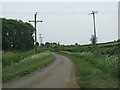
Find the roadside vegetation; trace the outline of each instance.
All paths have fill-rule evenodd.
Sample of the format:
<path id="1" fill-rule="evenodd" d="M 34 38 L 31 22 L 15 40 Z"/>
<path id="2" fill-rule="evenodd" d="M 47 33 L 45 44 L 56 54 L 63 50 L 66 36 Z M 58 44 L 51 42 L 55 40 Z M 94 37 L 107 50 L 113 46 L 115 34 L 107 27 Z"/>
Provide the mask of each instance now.
<path id="1" fill-rule="evenodd" d="M 50 63 L 54 61 L 55 57 L 52 55 L 46 52 L 44 53 L 42 53 L 30 56 L 26 58 L 22 59 L 21 58 L 21 62 L 13 64 L 4 68 L 3 69 L 2 73 L 3 77 L 2 76 L 3 83 L 9 82 L 10 81 L 14 79 L 15 77 L 18 78 L 29 74 L 38 68 L 41 68 L 46 66 Z"/>
<path id="2" fill-rule="evenodd" d="M 54 47 L 54 51 L 58 53 L 68 57 L 69 58 L 74 62 L 76 67 L 77 81 L 81 88 L 118 88 L 118 82 L 120 78 L 118 63 L 119 61 L 118 55 L 119 55 L 118 47 L 118 43 L 116 42 L 112 42 L 110 43 L 98 44 L 98 45 L 95 51 L 92 45 L 80 45 L 64 46 L 63 48 L 63 46 L 55 48 Z"/>
<path id="3" fill-rule="evenodd" d="M 29 51 L 23 52 L 16 52 L 18 53 L 14 52 L 8 52 L 4 54 L 2 54 L 2 64 L 3 68 L 4 68 L 8 66 L 16 64 L 23 60 L 25 58 L 34 54 L 33 50 Z"/>
<path id="4" fill-rule="evenodd" d="M 79 84 L 81 88 L 117 88 L 118 86 L 118 57 L 110 57 L 102 56 L 96 55 L 98 56 L 91 54 L 93 53 L 88 52 L 88 53 L 83 52 L 81 53 L 75 53 L 71 52 L 73 53 L 67 52 L 60 52 L 58 53 L 68 57 L 69 58 L 74 61 L 77 70 L 78 84 Z"/>

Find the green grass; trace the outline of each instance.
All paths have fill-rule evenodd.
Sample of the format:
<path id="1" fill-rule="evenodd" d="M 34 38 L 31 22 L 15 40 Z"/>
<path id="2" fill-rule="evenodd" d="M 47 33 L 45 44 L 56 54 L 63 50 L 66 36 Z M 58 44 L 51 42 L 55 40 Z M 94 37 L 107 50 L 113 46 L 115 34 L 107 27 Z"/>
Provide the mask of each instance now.
<path id="1" fill-rule="evenodd" d="M 118 86 L 118 79 L 117 75 L 118 71 L 118 58 L 116 57 L 110 57 L 97 55 L 97 56 L 91 53 L 87 52 L 88 53 L 84 52 L 80 53 L 76 52 L 78 53 L 64 52 L 58 52 L 61 54 L 68 57 L 69 58 L 75 63 L 77 76 L 78 78 L 78 84 L 79 84 L 81 88 L 117 88 Z"/>
<path id="2" fill-rule="evenodd" d="M 97 50 L 96 54 L 99 55 L 97 54 L 102 55 L 111 55 L 109 56 L 114 55 L 118 56 L 119 54 L 119 49 L 118 45 L 119 47 L 119 42 L 108 42 L 106 43 L 98 43 L 97 46 L 96 50 L 97 48 L 96 52 Z M 88 44 L 90 45 L 76 45 L 62 46 L 58 46 L 57 48 L 53 48 L 57 51 L 62 51 L 77 52 L 94 52 L 95 50 L 92 44 Z"/>
<path id="3" fill-rule="evenodd" d="M 31 51 L 21 52 L 17 53 L 13 53 L 9 54 L 11 53 L 2 54 L 2 64 L 3 68 L 7 66 L 9 66 L 13 64 L 18 63 L 23 59 L 33 54 L 34 53 L 31 49 Z"/>
<path id="4" fill-rule="evenodd" d="M 5 83 L 10 81 L 17 77 L 21 77 L 26 75 L 29 74 L 35 70 L 39 67 L 41 67 L 41 68 L 46 66 L 50 63 L 54 61 L 55 57 L 52 55 L 48 53 L 40 53 L 42 54 L 33 55 L 30 57 L 28 57 L 24 59 L 20 62 L 12 65 L 10 66 L 8 66 L 4 68 L 3 69 L 2 75 L 3 75 L 2 79 L 3 83 Z"/>

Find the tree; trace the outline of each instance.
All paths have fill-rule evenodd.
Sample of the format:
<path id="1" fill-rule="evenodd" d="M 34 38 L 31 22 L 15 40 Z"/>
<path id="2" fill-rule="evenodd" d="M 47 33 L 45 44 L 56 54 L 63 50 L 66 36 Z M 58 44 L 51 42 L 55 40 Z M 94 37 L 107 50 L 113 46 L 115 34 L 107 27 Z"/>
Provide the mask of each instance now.
<path id="1" fill-rule="evenodd" d="M 78 44 L 79 43 L 75 43 L 76 47 Z"/>
<path id="2" fill-rule="evenodd" d="M 60 46 L 60 42 L 58 42 L 58 46 Z"/>
<path id="3" fill-rule="evenodd" d="M 48 42 L 46 42 L 45 45 L 45 47 L 49 48 L 51 44 Z"/>
<path id="4" fill-rule="evenodd" d="M 2 18 L 2 49 L 5 50 L 28 50 L 33 48 L 34 46 L 34 40 L 32 35 L 33 35 L 35 29 L 34 28 L 31 24 L 23 22 L 24 21 L 18 20 L 8 19 Z"/>
<path id="5" fill-rule="evenodd" d="M 92 35 L 90 40 L 94 46 L 96 45 L 97 39 L 94 35 Z"/>
<path id="6" fill-rule="evenodd" d="M 41 46 L 44 46 L 44 43 L 41 43 Z"/>
<path id="7" fill-rule="evenodd" d="M 36 42 L 36 46 L 39 46 L 39 42 Z"/>

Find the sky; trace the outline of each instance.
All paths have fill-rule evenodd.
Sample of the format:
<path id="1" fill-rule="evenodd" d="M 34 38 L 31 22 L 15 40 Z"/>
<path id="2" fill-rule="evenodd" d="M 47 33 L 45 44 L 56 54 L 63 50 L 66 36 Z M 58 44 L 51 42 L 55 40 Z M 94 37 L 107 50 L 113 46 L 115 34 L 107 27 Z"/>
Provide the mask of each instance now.
<path id="1" fill-rule="evenodd" d="M 39 34 L 42 34 L 43 38 L 43 42 L 59 42 L 62 44 L 71 44 L 78 43 L 82 45 L 83 44 L 87 44 L 91 43 L 90 40 L 91 35 L 93 35 L 93 24 L 92 15 L 89 15 L 90 12 L 94 10 L 99 12 L 96 15 L 96 27 L 97 33 L 98 43 L 113 41 L 118 39 L 118 3 L 116 2 L 16 2 L 13 0 L 13 2 L 4 2 L 0 3 L 0 7 L 2 7 L 2 16 L 0 13 L 0 17 L 11 19 L 23 20 L 24 22 L 28 22 L 29 20 L 33 20 L 35 12 L 38 12 L 37 19 L 37 20 L 41 20 L 44 22 L 40 23 L 37 23 L 37 38 L 38 42 L 40 41 L 39 36 Z M 34 26 L 34 25 L 32 22 L 31 24 Z"/>

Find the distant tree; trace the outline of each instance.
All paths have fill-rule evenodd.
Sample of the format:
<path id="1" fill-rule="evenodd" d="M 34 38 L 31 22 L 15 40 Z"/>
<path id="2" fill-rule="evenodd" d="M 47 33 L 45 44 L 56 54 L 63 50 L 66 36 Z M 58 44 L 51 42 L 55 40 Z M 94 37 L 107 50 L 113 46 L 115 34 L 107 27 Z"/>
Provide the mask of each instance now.
<path id="1" fill-rule="evenodd" d="M 97 38 L 93 35 L 92 35 L 90 40 L 93 45 L 95 45 L 97 41 Z"/>
<path id="2" fill-rule="evenodd" d="M 45 45 L 47 48 L 50 47 L 51 43 L 47 42 L 46 41 Z"/>
<path id="3" fill-rule="evenodd" d="M 60 44 L 60 42 L 58 42 L 58 47 Z"/>
<path id="4" fill-rule="evenodd" d="M 54 44 L 57 45 L 57 43 L 56 42 L 54 42 L 50 44 Z"/>
<path id="5" fill-rule="evenodd" d="M 78 44 L 79 43 L 75 43 L 76 47 Z"/>
<path id="6" fill-rule="evenodd" d="M 36 42 L 36 46 L 39 46 L 39 42 Z"/>
<path id="7" fill-rule="evenodd" d="M 41 42 L 41 46 L 44 46 L 43 42 L 42 44 Z"/>
<path id="8" fill-rule="evenodd" d="M 120 41 L 120 39 L 116 40 L 119 41 Z"/>

